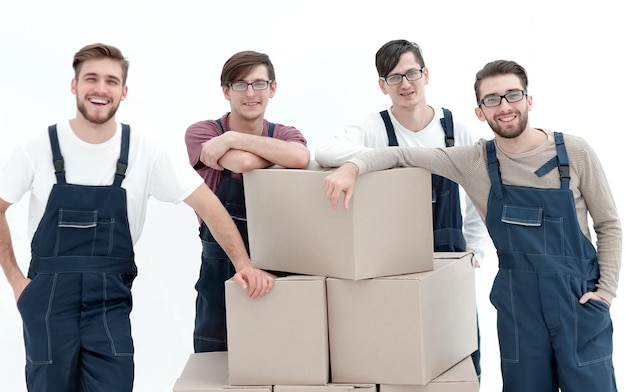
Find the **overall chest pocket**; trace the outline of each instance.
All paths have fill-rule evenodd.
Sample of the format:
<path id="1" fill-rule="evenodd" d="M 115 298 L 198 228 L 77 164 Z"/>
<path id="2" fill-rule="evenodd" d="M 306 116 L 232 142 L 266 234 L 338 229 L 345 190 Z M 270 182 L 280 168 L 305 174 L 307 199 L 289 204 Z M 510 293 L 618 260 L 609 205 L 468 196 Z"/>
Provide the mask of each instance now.
<path id="1" fill-rule="evenodd" d="M 547 216 L 543 207 L 524 206 L 508 204 L 504 204 L 502 212 L 501 221 L 504 230 L 500 235 L 499 245 L 504 249 L 509 251 L 533 254 L 560 255 L 564 255 L 564 237 L 563 218 Z"/>
<path id="2" fill-rule="evenodd" d="M 113 245 L 113 238 L 115 219 L 110 217 L 104 217 L 99 215 L 98 210 L 81 210 L 59 209 L 55 248 L 55 256 L 110 256 Z"/>

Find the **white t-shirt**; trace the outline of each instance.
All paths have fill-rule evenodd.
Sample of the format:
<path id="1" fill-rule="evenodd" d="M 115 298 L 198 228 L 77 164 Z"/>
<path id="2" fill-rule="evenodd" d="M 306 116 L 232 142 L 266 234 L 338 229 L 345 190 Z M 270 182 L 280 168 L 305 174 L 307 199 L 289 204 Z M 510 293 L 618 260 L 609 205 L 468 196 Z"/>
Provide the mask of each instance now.
<path id="1" fill-rule="evenodd" d="M 346 127 L 344 132 L 320 143 L 315 152 L 315 159 L 320 165 L 328 167 L 337 167 L 346 161 L 355 157 L 361 152 L 390 146 L 384 122 L 379 112 L 375 112 Z M 389 108 L 388 112 L 392 123 L 394 127 L 398 145 L 402 147 L 427 147 L 432 148 L 445 147 L 445 135 L 440 120 L 443 116 L 443 108 L 435 108 L 433 120 L 423 129 L 418 132 L 414 132 L 404 127 L 395 117 Z M 472 145 L 478 140 L 464 124 L 454 121 L 454 131 L 455 145 Z"/>
<path id="2" fill-rule="evenodd" d="M 131 126 L 128 169 L 121 186 L 126 189 L 128 217 L 133 244 L 139 240 L 145 219 L 147 202 L 150 196 L 165 202 L 180 203 L 202 184 L 202 179 L 189 164 L 183 154 L 167 147 L 137 127 Z M 29 240 L 33 235 L 43 215 L 52 186 L 56 183 L 49 137 L 47 128 L 29 134 L 6 154 L 0 166 L 0 197 L 10 203 L 16 203 L 28 192 L 30 192 L 28 228 Z M 66 180 L 67 184 L 88 185 L 112 185 L 121 146 L 121 126 L 118 122 L 115 135 L 108 141 L 98 144 L 88 143 L 78 138 L 71 129 L 68 119 L 57 124 L 57 131 L 61 153 L 64 159 Z"/>

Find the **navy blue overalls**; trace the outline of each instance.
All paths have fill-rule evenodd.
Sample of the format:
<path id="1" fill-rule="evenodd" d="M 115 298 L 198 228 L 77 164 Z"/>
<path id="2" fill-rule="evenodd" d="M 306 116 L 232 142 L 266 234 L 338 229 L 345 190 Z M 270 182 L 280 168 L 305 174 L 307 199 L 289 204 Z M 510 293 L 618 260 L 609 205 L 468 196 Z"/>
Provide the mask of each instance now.
<path id="1" fill-rule="evenodd" d="M 113 185 L 107 186 L 85 186 L 66 183 L 63 158 L 60 151 L 55 125 L 48 127 L 57 182 L 52 188 L 43 217 L 33 237 L 31 246 L 32 256 L 28 277 L 32 280 L 18 300 L 18 307 L 22 316 L 27 360 L 26 377 L 29 391 L 41 392 L 100 391 L 131 391 L 134 377 L 133 346 L 129 316 L 132 308 L 131 286 L 136 273 L 133 247 L 128 222 L 125 190 L 121 186 L 128 160 L 130 128 L 123 123 L 121 152 Z"/>
<path id="2" fill-rule="evenodd" d="M 198 293 L 196 301 L 196 313 L 194 335 L 194 352 L 227 351 L 225 292 L 225 281 L 231 278 L 235 273 L 234 267 L 226 254 L 211 234 L 206 224 L 202 222 L 199 229 L 199 235 L 202 242 L 202 263 L 198 281 L 195 286 Z M 241 176 L 236 176 L 225 168 L 215 193 L 231 216 L 236 225 L 249 253 L 248 236 L 243 181 Z M 268 137 L 273 137 L 275 124 L 269 123 Z M 220 119 L 216 121 L 224 133 Z"/>
<path id="3" fill-rule="evenodd" d="M 489 195 L 486 224 L 499 256 L 499 269 L 493 284 L 490 299 L 497 311 L 497 325 L 500 348 L 503 392 L 555 392 L 559 389 L 564 392 L 607 392 L 616 391 L 612 359 L 612 324 L 608 306 L 602 301 L 592 300 L 580 305 L 579 300 L 584 293 L 595 291 L 599 271 L 596 249 L 581 230 L 578 222 L 573 195 L 569 187 L 569 165 L 562 134 L 555 132 L 556 156 L 534 173 L 540 177 L 558 168 L 561 180 L 560 190 L 504 185 L 501 179 L 494 140 L 487 142 L 487 155 L 491 189 Z"/>
<path id="4" fill-rule="evenodd" d="M 431 179 L 432 185 L 432 205 L 434 252 L 465 252 L 467 248 L 462 229 L 462 217 L 458 184 L 444 177 L 433 174 Z M 444 117 L 440 121 L 444 131 L 445 143 L 446 147 L 454 146 L 454 126 L 451 112 L 443 107 Z M 398 146 L 397 138 L 388 111 L 379 112 L 384 121 L 390 146 Z M 480 332 L 478 338 L 479 348 L 471 355 L 479 381 L 481 376 L 480 359 Z"/>

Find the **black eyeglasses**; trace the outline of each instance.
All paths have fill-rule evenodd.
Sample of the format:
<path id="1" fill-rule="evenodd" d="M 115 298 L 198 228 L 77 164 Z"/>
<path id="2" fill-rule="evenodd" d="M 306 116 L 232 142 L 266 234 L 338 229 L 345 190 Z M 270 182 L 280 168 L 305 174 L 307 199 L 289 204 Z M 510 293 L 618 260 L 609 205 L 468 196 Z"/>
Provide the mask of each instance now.
<path id="1" fill-rule="evenodd" d="M 261 81 L 256 81 L 248 83 L 243 81 L 233 82 L 228 83 L 228 86 L 234 91 L 242 92 L 248 90 L 248 86 L 252 86 L 252 90 L 258 91 L 267 89 L 274 80 L 259 80 Z"/>
<path id="2" fill-rule="evenodd" d="M 409 81 L 414 81 L 422 78 L 423 74 L 423 68 L 418 70 L 412 70 L 404 74 L 393 74 L 386 77 L 380 77 L 380 79 L 385 81 L 389 85 L 397 85 L 402 83 L 402 79 L 405 78 Z"/>
<path id="3" fill-rule="evenodd" d="M 527 92 L 523 90 L 513 90 L 504 95 L 499 96 L 497 95 L 490 95 L 485 97 L 479 101 L 479 107 L 482 103 L 485 107 L 496 107 L 500 105 L 504 97 L 508 103 L 512 103 L 520 101 L 527 95 Z"/>

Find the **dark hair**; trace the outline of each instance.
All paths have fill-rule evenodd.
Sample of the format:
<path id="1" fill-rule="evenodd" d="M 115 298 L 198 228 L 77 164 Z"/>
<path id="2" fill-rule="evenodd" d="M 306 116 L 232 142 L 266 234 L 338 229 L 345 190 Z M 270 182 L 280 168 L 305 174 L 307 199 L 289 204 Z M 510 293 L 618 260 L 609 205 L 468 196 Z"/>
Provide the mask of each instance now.
<path id="1" fill-rule="evenodd" d="M 106 58 L 119 61 L 122 68 L 122 81 L 124 85 L 127 79 L 129 63 L 118 48 L 109 45 L 98 43 L 88 45 L 79 50 L 74 56 L 73 62 L 73 66 L 75 73 L 75 77 L 78 78 L 82 65 L 86 61 L 96 59 L 101 59 Z"/>
<path id="2" fill-rule="evenodd" d="M 270 80 L 275 80 L 275 74 L 274 67 L 267 54 L 251 51 L 242 51 L 231 56 L 224 64 L 221 75 L 221 86 L 226 86 L 230 83 L 241 79 L 246 75 L 255 67 L 259 65 L 265 65 L 268 72 L 268 76 Z"/>
<path id="3" fill-rule="evenodd" d="M 513 74 L 518 77 L 522 85 L 522 90 L 527 90 L 528 84 L 528 79 L 526 71 L 523 67 L 514 61 L 504 60 L 496 60 L 486 64 L 481 70 L 476 73 L 476 78 L 474 86 L 477 103 L 479 103 L 481 98 L 479 94 L 479 90 L 483 79 L 490 77 L 509 74 Z"/>
<path id="4" fill-rule="evenodd" d="M 386 77 L 395 68 L 403 54 L 407 52 L 413 53 L 417 62 L 423 67 L 425 67 L 425 63 L 420 48 L 416 43 L 405 40 L 394 40 L 386 43 L 376 52 L 375 61 L 379 77 Z"/>

